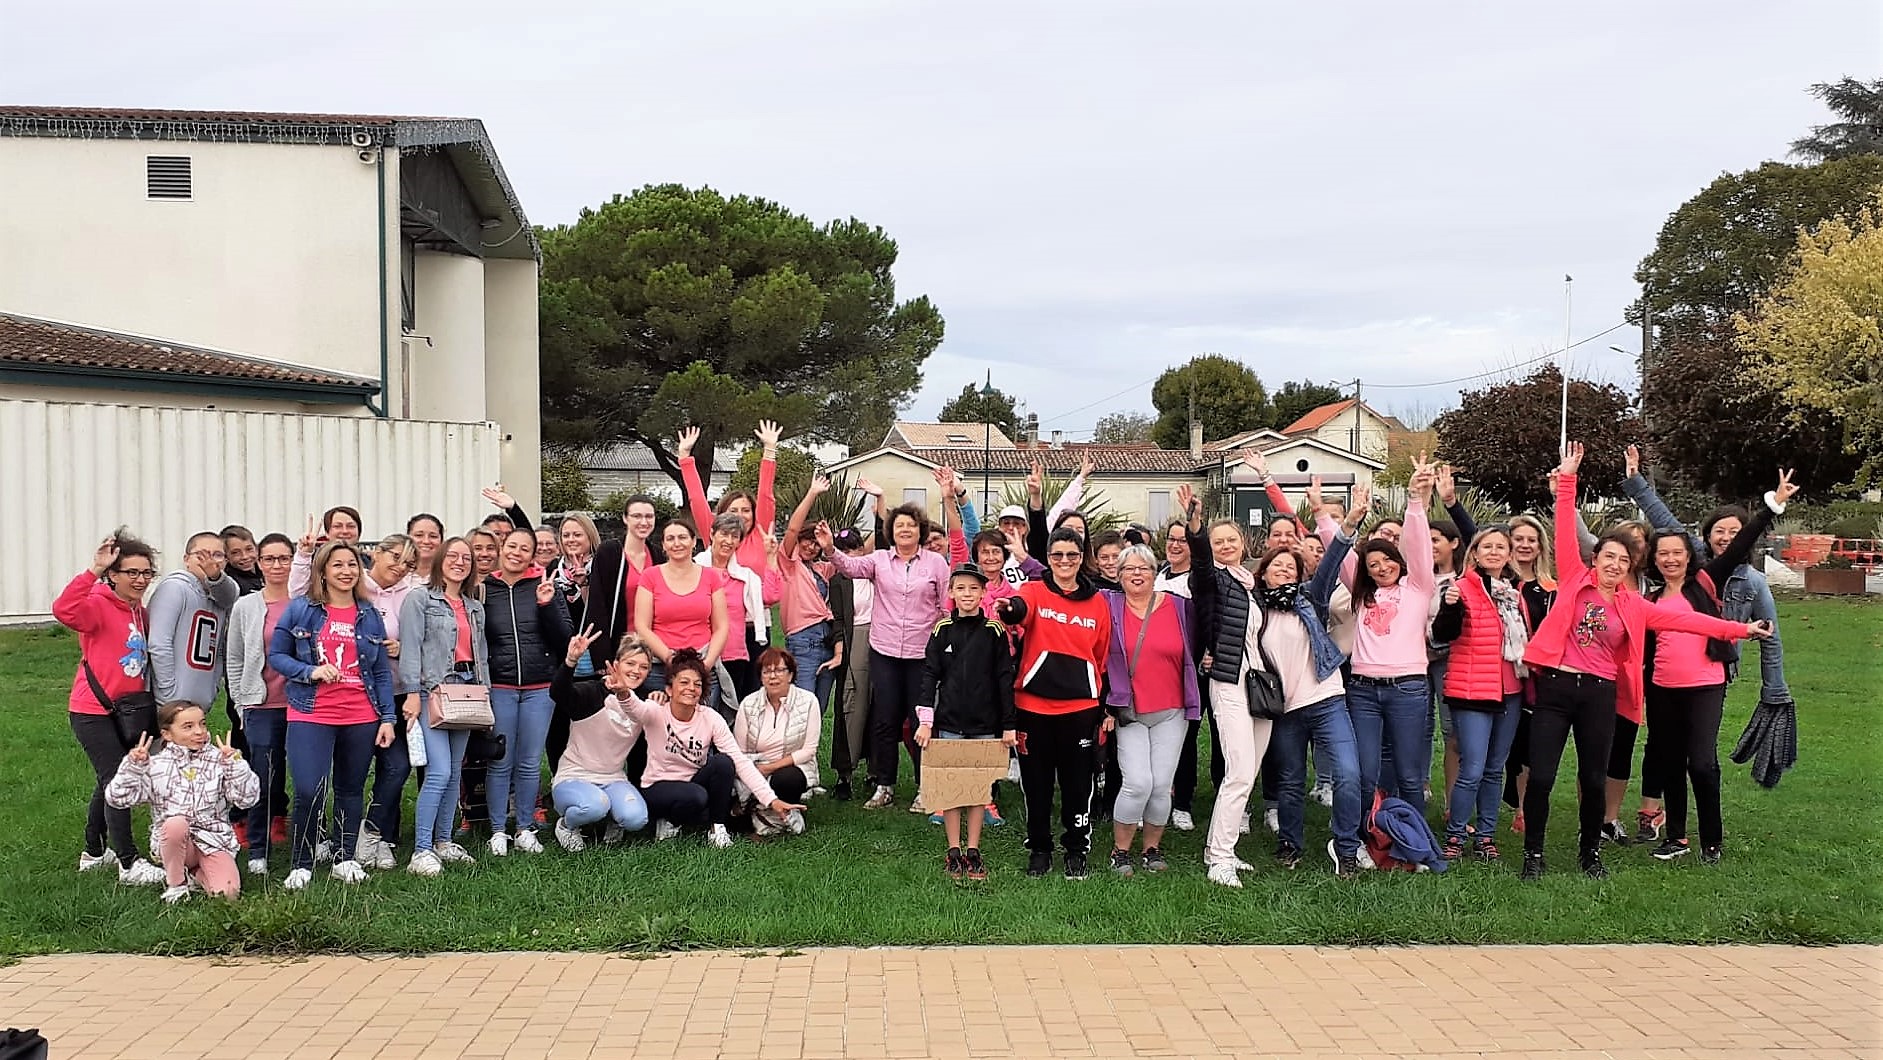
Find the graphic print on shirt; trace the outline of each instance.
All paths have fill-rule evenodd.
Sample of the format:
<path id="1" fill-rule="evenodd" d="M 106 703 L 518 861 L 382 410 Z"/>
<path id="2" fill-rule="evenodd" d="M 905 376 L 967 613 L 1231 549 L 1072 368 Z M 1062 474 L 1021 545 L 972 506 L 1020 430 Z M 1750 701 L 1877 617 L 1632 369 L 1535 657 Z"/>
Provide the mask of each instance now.
<path id="1" fill-rule="evenodd" d="M 143 630 L 133 621 L 127 624 L 127 633 L 125 642 L 126 652 L 117 662 L 125 676 L 133 678 L 141 678 L 145 671 L 147 663 L 147 644 Z"/>
<path id="2" fill-rule="evenodd" d="M 207 610 L 197 610 L 189 617 L 189 630 L 186 655 L 187 665 L 194 670 L 206 672 L 215 669 L 217 647 L 219 642 L 219 621 L 215 613 Z"/>
<path id="3" fill-rule="evenodd" d="M 1392 625 L 1399 608 L 1398 591 L 1389 592 L 1383 588 L 1376 592 L 1374 606 L 1365 609 L 1362 621 L 1365 627 L 1375 635 L 1385 636 L 1390 634 Z"/>
<path id="4" fill-rule="evenodd" d="M 1574 628 L 1576 643 L 1581 647 L 1588 648 L 1596 643 L 1600 635 L 1608 630 L 1608 611 L 1605 605 L 1592 602 L 1585 605 L 1584 613 Z"/>
<path id="5" fill-rule="evenodd" d="M 355 686 L 363 686 L 355 642 L 354 623 L 330 620 L 320 633 L 317 645 L 321 661 L 333 665 L 341 675 L 336 683 Z"/>
<path id="6" fill-rule="evenodd" d="M 706 760 L 708 748 L 706 743 L 684 732 L 669 728 L 666 734 L 666 750 L 671 754 L 697 766 L 704 766 Z"/>

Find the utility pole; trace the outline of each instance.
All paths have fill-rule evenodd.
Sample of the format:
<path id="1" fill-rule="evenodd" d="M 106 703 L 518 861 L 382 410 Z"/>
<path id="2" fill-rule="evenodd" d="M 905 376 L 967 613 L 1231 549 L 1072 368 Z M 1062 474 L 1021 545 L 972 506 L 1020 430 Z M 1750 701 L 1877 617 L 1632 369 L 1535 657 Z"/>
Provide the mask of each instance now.
<path id="1" fill-rule="evenodd" d="M 1559 456 L 1567 455 L 1567 411 L 1569 391 L 1568 352 L 1573 343 L 1572 330 L 1572 293 L 1573 277 L 1565 274 L 1565 345 L 1559 359 L 1559 372 L 1562 378 L 1559 447 Z"/>

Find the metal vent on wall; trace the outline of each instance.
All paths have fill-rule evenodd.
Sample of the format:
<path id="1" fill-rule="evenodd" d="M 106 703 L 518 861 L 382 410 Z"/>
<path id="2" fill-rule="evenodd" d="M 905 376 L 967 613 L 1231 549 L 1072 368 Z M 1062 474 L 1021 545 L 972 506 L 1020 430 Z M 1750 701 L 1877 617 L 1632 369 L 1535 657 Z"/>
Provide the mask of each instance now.
<path id="1" fill-rule="evenodd" d="M 191 158 L 186 156 L 147 156 L 147 197 L 151 199 L 190 199 L 192 195 L 192 185 Z"/>

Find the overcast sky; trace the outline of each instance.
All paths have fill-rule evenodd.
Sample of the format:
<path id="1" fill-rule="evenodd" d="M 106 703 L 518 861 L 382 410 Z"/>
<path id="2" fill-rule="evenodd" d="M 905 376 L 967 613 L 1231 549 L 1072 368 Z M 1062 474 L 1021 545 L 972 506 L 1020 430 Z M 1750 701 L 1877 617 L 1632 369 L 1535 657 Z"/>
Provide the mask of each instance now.
<path id="1" fill-rule="evenodd" d="M 1458 386 L 1417 386 L 1507 367 L 1563 345 L 1566 274 L 1575 276 L 1571 333 L 1579 340 L 1617 324 L 1637 290 L 1630 277 L 1668 212 L 1716 176 L 1778 157 L 1825 112 L 1804 91 L 1810 83 L 1883 70 L 1883 15 L 1876 0 L 1584 0 L 1563 4 L 969 2 L 802 0 L 697 4 L 442 4 L 409 2 L 163 6 L 125 3 L 37 5 L 10 10 L 0 97 L 6 103 L 447 115 L 483 118 L 532 221 L 549 225 L 646 183 L 677 182 L 769 197 L 819 221 L 851 215 L 884 227 L 900 244 L 899 291 L 932 297 L 948 324 L 909 416 L 931 419 L 945 398 L 988 372 L 1052 428 L 1080 437 L 1108 410 L 1150 408 L 1149 383 L 1165 368 L 1207 351 L 1243 359 L 1273 387 L 1290 378 L 1364 380 L 1369 398 L 1394 411 L 1428 414 L 1455 400 Z M 1576 373 L 1632 385 L 1634 331 L 1623 327 L 1574 351 Z"/>

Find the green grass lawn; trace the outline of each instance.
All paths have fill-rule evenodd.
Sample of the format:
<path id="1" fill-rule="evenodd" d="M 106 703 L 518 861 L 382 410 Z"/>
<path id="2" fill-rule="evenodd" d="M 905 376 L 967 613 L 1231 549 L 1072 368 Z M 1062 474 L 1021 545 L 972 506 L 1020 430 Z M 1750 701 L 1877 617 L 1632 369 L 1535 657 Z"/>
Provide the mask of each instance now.
<path id="1" fill-rule="evenodd" d="M 175 909 L 160 907 L 156 890 L 121 888 L 107 875 L 75 872 L 92 778 L 63 716 L 77 645 L 63 630 L 0 631 L 0 816 L 11 826 L 0 832 L 0 957 L 71 950 L 170 953 L 568 949 L 643 951 L 703 947 L 980 943 L 1296 943 L 1874 942 L 1883 939 L 1883 908 L 1876 879 L 1883 856 L 1883 758 L 1876 715 L 1883 654 L 1883 607 L 1831 600 L 1782 603 L 1791 684 L 1801 705 L 1800 764 L 1774 792 L 1758 789 L 1740 766 L 1725 765 L 1726 858 L 1720 867 L 1656 862 L 1640 847 L 1609 854 L 1613 879 L 1597 885 L 1575 872 L 1571 771 L 1558 786 L 1550 876 L 1535 886 L 1516 881 L 1518 836 L 1502 836 L 1504 864 L 1462 864 L 1445 876 L 1373 873 L 1342 883 L 1318 854 L 1292 874 L 1274 867 L 1266 835 L 1249 836 L 1239 849 L 1258 869 L 1238 892 L 1209 885 L 1200 866 L 1201 832 L 1169 834 L 1170 873 L 1123 880 L 1104 874 L 1102 836 L 1089 881 L 1024 878 L 1017 792 L 1002 787 L 1012 822 L 985 842 L 993 877 L 982 885 L 955 885 L 940 872 L 940 830 L 906 811 L 866 812 L 857 804 L 814 799 L 807 835 L 717 852 L 694 837 L 657 845 L 640 838 L 620 848 L 490 859 L 430 881 L 391 871 L 353 888 L 319 877 L 302 895 L 283 892 L 277 874 L 232 904 L 195 899 Z M 1730 749 L 1756 698 L 1756 681 L 1741 681 L 1730 699 L 1722 756 Z M 1309 848 L 1326 841 L 1326 810 L 1310 805 Z"/>

